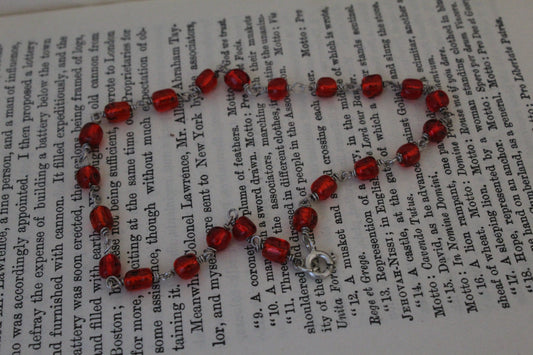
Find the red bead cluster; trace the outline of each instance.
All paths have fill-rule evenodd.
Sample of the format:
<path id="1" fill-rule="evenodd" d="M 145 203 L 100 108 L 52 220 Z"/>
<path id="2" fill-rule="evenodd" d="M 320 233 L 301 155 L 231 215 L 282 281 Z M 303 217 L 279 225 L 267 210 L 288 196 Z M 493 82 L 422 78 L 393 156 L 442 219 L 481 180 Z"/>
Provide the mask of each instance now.
<path id="1" fill-rule="evenodd" d="M 421 80 L 415 79 L 405 79 L 402 83 L 402 85 L 401 96 L 406 99 L 414 100 L 419 98 L 422 96 L 423 92 L 423 83 Z"/>
<path id="2" fill-rule="evenodd" d="M 294 229 L 300 232 L 305 228 L 307 228 L 312 231 L 316 226 L 318 219 L 316 211 L 310 207 L 305 206 L 298 208 L 295 212 L 293 216 L 293 225 Z"/>
<path id="3" fill-rule="evenodd" d="M 108 122 L 117 123 L 123 122 L 132 117 L 132 107 L 128 102 L 124 101 L 122 102 L 116 102 L 110 103 L 104 107 L 104 111 L 105 117 L 110 121 Z"/>
<path id="4" fill-rule="evenodd" d="M 306 228 L 310 233 L 316 226 L 318 217 L 315 210 L 305 205 L 296 210 L 293 216 L 293 228 L 301 233 Z M 322 175 L 311 184 L 312 199 L 324 200 L 332 196 L 338 187 L 334 178 L 328 175 Z M 354 167 L 354 175 L 361 180 L 370 180 L 376 178 L 379 173 L 379 163 L 373 156 L 367 156 L 355 162 Z M 420 151 L 418 145 L 414 143 L 406 143 L 397 150 L 397 155 L 399 164 L 406 167 L 415 165 L 420 160 Z M 447 128 L 440 120 L 430 119 L 424 124 L 423 131 L 428 141 L 439 143 L 447 136 Z M 372 98 L 381 94 L 383 90 L 383 81 L 380 75 L 375 74 L 364 77 L 361 84 L 361 91 L 364 96 Z M 404 79 L 400 94 L 405 99 L 414 100 L 420 98 L 423 94 L 424 89 L 422 81 L 417 79 Z M 440 89 L 427 94 L 426 101 L 428 110 L 434 113 L 443 109 L 450 103 L 447 94 Z M 337 82 L 333 79 L 325 76 L 317 81 L 316 95 L 320 97 L 330 97 L 335 95 L 337 91 Z"/>
<path id="5" fill-rule="evenodd" d="M 377 74 L 373 74 L 375 75 L 370 75 L 363 78 L 361 85 L 362 94 L 368 98 L 372 98 L 381 94 L 383 90 L 383 82 L 381 76 Z"/>
<path id="6" fill-rule="evenodd" d="M 429 110 L 433 112 L 437 112 L 444 108 L 448 106 L 449 102 L 449 98 L 448 96 L 444 91 L 440 90 L 436 90 L 426 96 L 426 104 Z"/>
<path id="7" fill-rule="evenodd" d="M 217 84 L 217 76 L 215 72 L 210 69 L 206 69 L 197 77 L 195 83 L 197 87 L 198 87 L 203 94 L 206 94 L 214 90 Z"/>
<path id="8" fill-rule="evenodd" d="M 119 277 L 121 270 L 121 266 L 119 258 L 113 254 L 107 254 L 100 259 L 99 266 L 99 273 L 102 278 L 107 278 L 111 276 Z"/>
<path id="9" fill-rule="evenodd" d="M 111 229 L 113 225 L 113 217 L 110 210 L 106 206 L 99 205 L 92 210 L 90 214 L 90 220 L 93 228 L 97 233 L 101 233 L 102 229 L 106 228 Z"/>
<path id="10" fill-rule="evenodd" d="M 164 112 L 175 109 L 179 104 L 178 97 L 176 93 L 173 89 L 162 89 L 164 90 L 157 91 L 152 94 L 152 102 L 155 110 L 159 112 Z"/>
<path id="11" fill-rule="evenodd" d="M 316 95 L 319 97 L 331 97 L 337 94 L 337 85 L 336 81 L 332 78 L 328 77 L 322 77 L 317 81 L 316 88 Z"/>
<path id="12" fill-rule="evenodd" d="M 235 91 L 242 91 L 245 89 L 245 85 L 250 85 L 250 79 L 247 73 L 240 69 L 233 69 L 229 71 L 224 77 L 224 81 L 228 87 Z"/>
<path id="13" fill-rule="evenodd" d="M 174 263 L 174 269 L 176 273 L 180 278 L 185 279 L 190 279 L 194 277 L 199 272 L 200 268 L 200 264 L 194 254 L 187 254 L 177 258 Z"/>
<path id="14" fill-rule="evenodd" d="M 281 263 L 285 263 L 289 254 L 290 250 L 290 244 L 286 240 L 279 238 L 274 237 L 270 237 L 265 240 L 263 245 L 262 254 L 265 258 L 274 262 Z"/>
<path id="15" fill-rule="evenodd" d="M 151 287 L 153 283 L 153 274 L 150 268 L 140 268 L 138 269 L 130 270 L 125 274 L 124 279 L 124 286 L 127 290 L 131 291 L 145 289 Z"/>
<path id="16" fill-rule="evenodd" d="M 369 180 L 377 177 L 379 170 L 379 164 L 374 158 L 369 156 L 362 159 L 356 162 L 354 167 L 355 175 L 361 180 Z M 403 145 L 398 149 L 397 154 L 399 160 L 399 164 L 406 167 L 415 165 L 420 160 L 420 151 L 418 146 L 414 143 L 408 143 Z M 431 119 L 423 125 L 423 132 L 429 141 L 439 143 L 447 136 L 447 128 L 442 122 L 436 119 Z M 361 91 L 363 95 L 369 98 L 375 97 L 381 94 L 383 90 L 383 81 L 381 76 L 377 74 L 372 74 L 364 77 L 361 84 Z M 400 95 L 405 99 L 412 100 L 420 98 L 423 94 L 424 90 L 423 82 L 418 79 L 406 79 L 402 82 Z M 436 90 L 426 95 L 426 105 L 429 111 L 434 112 L 440 111 L 447 107 L 449 103 L 448 95 L 443 90 Z M 337 91 L 337 85 L 335 80 L 329 77 L 322 77 L 317 82 L 316 91 L 316 95 L 320 97 L 330 97 L 335 95 Z M 317 194 L 318 199 L 323 200 L 327 194 L 320 189 L 328 190 L 333 189 L 333 182 L 322 175 L 311 187 L 312 192 Z"/>
<path id="17" fill-rule="evenodd" d="M 276 78 L 271 80 L 268 84 L 267 92 L 270 99 L 276 101 L 284 99 L 287 96 L 288 92 L 288 86 L 287 81 L 283 78 Z"/>
<path id="18" fill-rule="evenodd" d="M 103 131 L 100 125 L 96 123 L 91 122 L 84 125 L 81 130 L 79 136 L 79 141 L 80 145 L 88 144 L 92 149 L 98 148 L 102 140 L 103 136 Z"/>
<path id="19" fill-rule="evenodd" d="M 368 156 L 357 161 L 354 165 L 354 170 L 357 177 L 361 180 L 370 180 L 378 176 L 379 171 L 378 162 L 372 156 Z"/>
<path id="20" fill-rule="evenodd" d="M 412 166 L 419 162 L 420 157 L 420 153 L 419 149 L 417 145 L 413 143 L 406 143 L 400 147 L 397 151 L 397 153 L 400 157 L 399 164 L 405 167 Z"/>
<path id="21" fill-rule="evenodd" d="M 335 192 L 337 188 L 337 184 L 335 180 L 331 176 L 327 175 L 323 175 L 317 179 L 311 186 L 311 191 L 317 195 L 320 200 L 324 200 L 328 198 Z"/>
<path id="22" fill-rule="evenodd" d="M 247 217 L 241 216 L 235 222 L 233 226 L 232 231 L 233 237 L 237 240 L 241 241 L 246 239 L 252 236 L 256 233 L 257 229 L 254 223 L 250 221 Z"/>
<path id="23" fill-rule="evenodd" d="M 228 247 L 232 237 L 238 240 L 248 240 L 254 236 L 257 230 L 255 224 L 244 215 L 231 222 L 232 226 L 231 232 L 227 227 L 216 226 L 210 229 L 206 237 L 206 243 L 213 251 L 222 251 Z M 262 242 L 262 254 L 265 258 L 274 262 L 283 263 L 289 259 L 290 245 L 286 240 L 270 236 Z M 154 275 L 149 267 L 126 271 L 123 282 L 126 290 L 137 290 L 151 287 L 154 281 Z M 201 261 L 205 261 L 202 257 L 198 257 L 192 252 L 177 258 L 174 262 L 174 271 L 181 279 L 191 279 L 199 273 Z M 316 211 L 312 207 L 302 206 L 294 212 L 292 223 L 294 229 L 299 232 L 311 232 L 316 227 L 318 218 Z M 150 98 L 155 111 L 164 112 L 176 109 L 180 105 L 179 95 L 171 88 L 154 92 Z M 112 229 L 114 221 L 111 211 L 106 206 L 98 205 L 90 212 L 90 221 L 95 231 L 101 234 Z M 336 192 L 337 180 L 329 175 L 322 175 L 311 184 L 313 200 L 326 200 Z M 125 101 L 109 103 L 104 109 L 104 115 L 110 123 L 126 121 L 132 117 L 134 107 Z M 82 127 L 79 136 L 79 144 L 97 150 L 103 138 L 103 131 L 98 123 L 92 122 Z M 362 181 L 376 178 L 379 173 L 379 162 L 370 155 L 355 162 L 353 174 Z M 246 72 L 240 69 L 232 69 L 225 74 L 224 81 L 229 88 L 235 91 L 245 91 L 252 81 Z M 122 269 L 118 255 L 106 254 L 100 259 L 99 271 L 101 278 L 119 277 Z M 420 150 L 416 143 L 406 143 L 397 150 L 397 162 L 403 166 L 414 166 L 420 160 Z M 76 180 L 81 188 L 89 189 L 100 184 L 100 175 L 96 167 L 89 165 L 80 168 L 76 174 Z M 423 125 L 423 132 L 428 141 L 439 143 L 447 136 L 447 128 L 440 120 L 430 119 Z M 374 74 L 363 77 L 361 84 L 361 92 L 365 97 L 372 98 L 381 94 L 383 90 L 383 81 L 380 75 Z M 196 77 L 195 84 L 201 94 L 207 94 L 216 88 L 219 73 L 207 68 Z M 424 90 L 423 81 L 416 79 L 406 79 L 402 82 L 400 95 L 405 99 L 413 100 L 422 97 Z M 274 101 L 283 100 L 289 93 L 289 87 L 285 78 L 275 78 L 269 81 L 267 88 L 268 97 Z M 429 111 L 438 112 L 444 109 L 449 103 L 448 95 L 440 89 L 426 95 L 426 104 Z M 336 81 L 329 77 L 321 77 L 316 84 L 315 94 L 319 97 L 331 97 L 337 94 L 338 86 Z"/>
<path id="24" fill-rule="evenodd" d="M 100 175 L 98 169 L 92 166 L 88 165 L 80 168 L 76 174 L 76 179 L 78 183 L 81 188 L 90 188 L 91 185 L 98 185 L 100 181 Z"/>

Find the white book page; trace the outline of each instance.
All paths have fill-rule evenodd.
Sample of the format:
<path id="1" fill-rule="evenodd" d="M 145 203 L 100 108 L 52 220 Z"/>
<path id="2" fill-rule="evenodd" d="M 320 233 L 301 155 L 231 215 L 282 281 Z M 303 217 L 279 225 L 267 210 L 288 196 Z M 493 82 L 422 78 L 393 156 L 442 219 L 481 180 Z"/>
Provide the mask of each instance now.
<path id="1" fill-rule="evenodd" d="M 533 192 L 530 181 L 533 118 L 529 79 L 532 75 L 529 14 L 533 5 L 524 2 L 466 1 L 460 3 L 416 1 L 305 2 L 197 2 L 186 5 L 171 1 L 148 1 L 2 18 L 0 47 L 2 187 L 0 193 L 0 353 L 199 353 L 207 352 L 308 353 L 527 353 L 532 346 L 531 333 L 533 282 Z M 121 124 L 102 123 L 104 138 L 99 150 L 89 154 L 89 162 L 101 171 L 100 202 L 112 210 L 111 249 L 122 261 L 122 277 L 129 269 L 150 268 L 156 274 L 171 270 L 175 258 L 193 250 L 202 254 L 208 229 L 226 224 L 228 209 L 236 208 L 257 224 L 260 235 L 287 239 L 296 258 L 307 252 L 291 225 L 291 216 L 313 181 L 322 174 L 353 170 L 353 163 L 370 154 L 377 158 L 392 158 L 400 145 L 420 139 L 424 122 L 436 116 L 425 109 L 424 99 L 405 101 L 390 86 L 378 97 L 369 100 L 348 86 L 375 72 L 391 82 L 424 77 L 427 84 L 448 92 L 453 124 L 442 144 L 431 143 L 422 151 L 420 163 L 407 169 L 396 163 L 372 181 L 349 180 L 340 184 L 333 198 L 312 203 L 319 216 L 314 234 L 318 249 L 337 255 L 336 272 L 324 280 L 315 280 L 290 266 L 268 262 L 247 243 L 234 241 L 191 280 L 171 278 L 142 291 L 110 293 L 97 272 L 103 249 L 101 238 L 91 228 L 89 194 L 74 181 L 81 151 L 77 138 L 81 127 L 110 102 L 146 100 L 156 90 L 172 88 L 184 96 L 194 87 L 194 79 L 205 67 L 214 69 L 223 62 L 246 70 L 255 85 L 266 86 L 269 79 L 284 76 L 290 84 L 301 83 L 304 89 L 326 75 L 344 83 L 347 92 L 321 99 L 303 89 L 278 102 L 233 92 L 225 86 L 222 75 L 215 91 L 186 102 L 170 113 L 138 108 L 131 119 Z"/>

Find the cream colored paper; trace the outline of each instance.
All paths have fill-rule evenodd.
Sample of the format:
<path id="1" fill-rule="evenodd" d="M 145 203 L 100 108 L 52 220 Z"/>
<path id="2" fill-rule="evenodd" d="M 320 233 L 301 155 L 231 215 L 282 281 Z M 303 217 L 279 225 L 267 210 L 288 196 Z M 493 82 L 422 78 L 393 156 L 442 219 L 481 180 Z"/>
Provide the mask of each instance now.
<path id="1" fill-rule="evenodd" d="M 3 172 L 0 218 L 1 325 L 0 353 L 198 353 L 202 352 L 315 353 L 527 353 L 531 347 L 532 241 L 531 138 L 532 122 L 530 88 L 529 4 L 472 1 L 458 3 L 398 2 L 196 2 L 150 1 L 5 17 L 0 24 L 1 136 Z M 98 275 L 99 239 L 90 232 L 88 193 L 77 188 L 74 178 L 79 150 L 76 141 L 80 127 L 112 100 L 139 100 L 162 88 L 173 87 L 179 92 L 190 91 L 194 77 L 207 67 L 214 68 L 225 60 L 246 70 L 255 81 L 265 86 L 269 78 L 284 75 L 290 83 L 310 84 L 323 76 L 359 83 L 365 74 L 380 73 L 387 81 L 422 77 L 450 94 L 453 129 L 445 142 L 424 149 L 419 168 L 394 167 L 372 182 L 348 181 L 340 185 L 336 198 L 315 204 L 320 220 L 315 232 L 318 248 L 337 255 L 337 273 L 323 281 L 315 281 L 288 266 L 272 265 L 237 241 L 217 256 L 216 263 L 204 264 L 198 278 L 188 282 L 173 278 L 144 291 L 109 295 Z M 426 118 L 423 100 L 403 103 L 389 87 L 376 99 L 360 98 L 357 93 L 320 100 L 306 93 L 294 93 L 285 101 L 274 104 L 264 97 L 250 98 L 227 90 L 221 77 L 216 91 L 171 113 L 137 110 L 131 124 L 104 125 L 105 141 L 93 158 L 102 173 L 101 196 L 116 218 L 113 249 L 120 252 L 123 271 L 144 266 L 163 273 L 172 268 L 173 259 L 189 250 L 205 249 L 205 232 L 213 225 L 224 225 L 228 208 L 239 207 L 258 225 L 262 234 L 290 239 L 294 253 L 305 250 L 290 227 L 290 215 L 315 178 L 329 171 L 351 170 L 354 161 L 369 154 L 392 156 L 399 145 L 419 138 Z"/>

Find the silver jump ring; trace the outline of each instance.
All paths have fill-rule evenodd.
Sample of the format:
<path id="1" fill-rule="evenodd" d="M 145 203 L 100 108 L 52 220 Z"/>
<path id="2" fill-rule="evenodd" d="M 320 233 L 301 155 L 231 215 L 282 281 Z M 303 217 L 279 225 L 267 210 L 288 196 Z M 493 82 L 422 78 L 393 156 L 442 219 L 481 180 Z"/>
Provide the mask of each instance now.
<path id="1" fill-rule="evenodd" d="M 123 281 L 117 277 L 115 276 L 110 276 L 105 280 L 106 288 L 108 289 L 115 292 L 119 292 L 123 285 Z"/>

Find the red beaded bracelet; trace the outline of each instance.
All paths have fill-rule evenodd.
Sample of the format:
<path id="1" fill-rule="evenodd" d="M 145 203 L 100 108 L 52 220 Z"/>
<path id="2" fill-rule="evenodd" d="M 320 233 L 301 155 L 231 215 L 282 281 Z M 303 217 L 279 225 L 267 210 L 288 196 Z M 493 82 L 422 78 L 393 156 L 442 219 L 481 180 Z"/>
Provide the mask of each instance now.
<path id="1" fill-rule="evenodd" d="M 337 183 L 356 177 L 362 181 L 377 178 L 380 168 L 388 168 L 395 163 L 405 167 L 416 165 L 420 158 L 420 150 L 430 142 L 440 143 L 447 135 L 447 126 L 451 125 L 450 117 L 454 115 L 446 110 L 450 100 L 445 92 L 425 87 L 423 81 L 418 79 L 405 79 L 402 83 L 384 82 L 379 74 L 364 76 L 360 86 L 361 93 L 370 99 L 381 94 L 385 85 L 400 92 L 401 97 L 407 100 L 416 100 L 426 93 L 426 104 L 429 111 L 441 114 L 436 118 L 430 119 L 424 124 L 422 137 L 416 143 L 409 142 L 401 146 L 393 158 L 385 160 L 367 156 L 355 162 L 353 170 L 321 176 L 311 184 L 311 193 L 300 202 L 300 206 L 294 213 L 292 220 L 293 228 L 298 232 L 309 253 L 304 259 L 297 255 L 291 255 L 289 241 L 275 237 L 264 238 L 256 234 L 257 228 L 247 216 L 238 216 L 236 209 L 229 210 L 229 221 L 223 226 L 212 227 L 208 232 L 206 239 L 207 247 L 200 256 L 193 252 L 177 257 L 171 270 L 162 274 L 147 268 L 129 270 L 121 280 L 121 266 L 119 258 L 111 252 L 109 235 L 113 224 L 113 217 L 109 208 L 98 204 L 99 197 L 97 193 L 100 177 L 98 169 L 90 165 L 83 166 L 76 172 L 76 181 L 81 188 L 89 190 L 90 204 L 96 204 L 89 215 L 93 229 L 102 237 L 105 250 L 99 264 L 99 275 L 106 280 L 106 285 L 112 292 L 119 292 L 123 286 L 128 290 L 137 290 L 151 287 L 153 283 L 177 275 L 183 279 L 191 279 L 199 273 L 201 264 L 207 262 L 218 252 L 227 248 L 232 238 L 242 241 L 246 240 L 267 259 L 279 263 L 291 262 L 298 271 L 303 271 L 315 278 L 325 278 L 335 271 L 335 259 L 332 254 L 316 249 L 313 231 L 316 226 L 318 218 L 316 211 L 310 207 L 311 202 L 328 199 L 337 189 Z M 103 138 L 103 131 L 99 123 L 104 116 L 111 123 L 126 121 L 131 118 L 136 107 L 148 108 L 151 104 L 157 112 L 171 111 L 179 106 L 180 100 L 187 101 L 198 95 L 204 95 L 216 89 L 218 74 L 225 71 L 224 80 L 227 86 L 234 91 L 245 91 L 248 95 L 257 96 L 266 93 L 271 100 L 281 100 L 307 85 L 297 83 L 290 87 L 284 78 L 271 79 L 266 88 L 256 85 L 252 86 L 250 78 L 246 72 L 240 69 L 227 70 L 222 67 L 215 71 L 206 68 L 196 79 L 193 92 L 177 94 L 172 88 L 153 92 L 151 100 L 142 100 L 133 105 L 126 101 L 109 103 L 103 113 L 94 113 L 92 122 L 86 124 L 80 129 L 79 140 L 81 151 L 78 165 L 88 158 L 91 151 L 97 149 Z M 317 97 L 333 97 L 340 91 L 352 91 L 360 89 L 354 84 L 343 85 L 329 77 L 322 77 L 315 84 L 307 86 Z"/>

